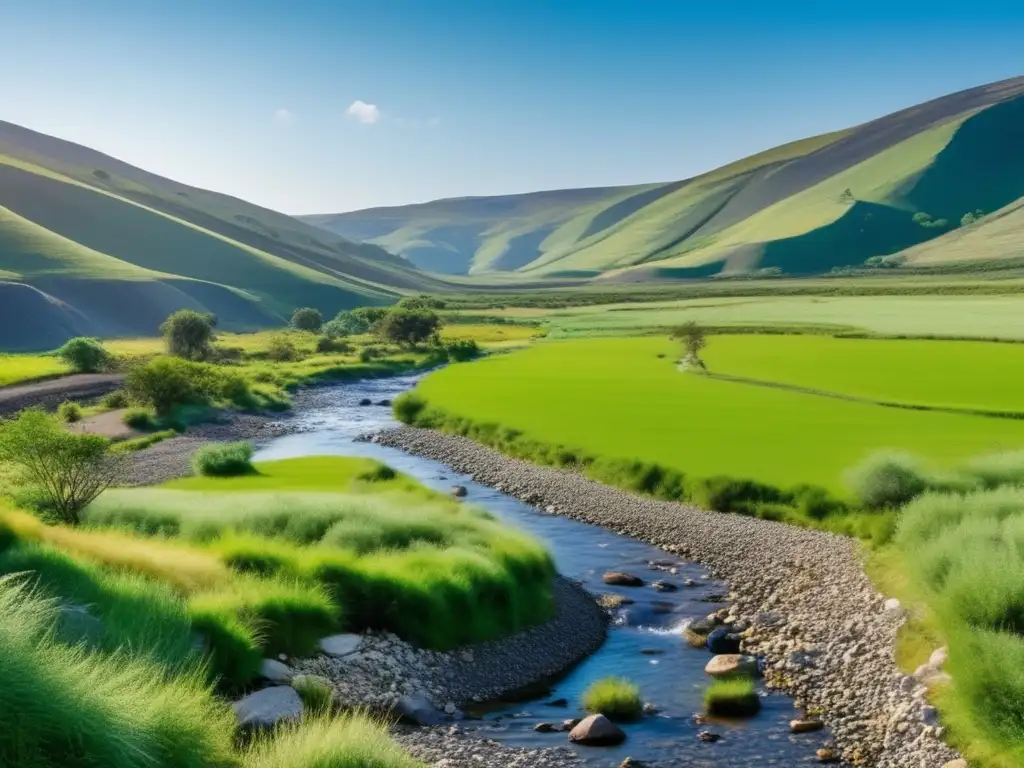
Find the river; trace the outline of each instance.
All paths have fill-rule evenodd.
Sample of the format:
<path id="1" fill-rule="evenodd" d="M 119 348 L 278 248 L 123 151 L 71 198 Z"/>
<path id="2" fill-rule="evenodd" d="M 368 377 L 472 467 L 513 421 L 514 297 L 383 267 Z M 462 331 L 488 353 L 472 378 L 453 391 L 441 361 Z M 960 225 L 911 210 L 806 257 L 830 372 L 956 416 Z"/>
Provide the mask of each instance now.
<path id="1" fill-rule="evenodd" d="M 592 525 L 546 513 L 427 459 L 356 439 L 360 434 L 395 426 L 390 407 L 363 405 L 359 402 L 390 400 L 415 385 L 418 375 L 360 382 L 316 391 L 310 396 L 311 406 L 302 408 L 289 423 L 299 431 L 266 443 L 254 458 L 259 461 L 314 455 L 350 455 L 376 458 L 432 488 L 446 492 L 455 484 L 468 488 L 467 502 L 483 507 L 500 520 L 531 533 L 547 545 L 561 573 L 579 581 L 595 594 L 614 592 L 635 601 L 617 610 L 607 640 L 599 650 L 532 697 L 512 702 L 493 702 L 473 713 L 480 717 L 462 725 L 511 746 L 536 747 L 565 745 L 565 733 L 537 733 L 534 725 L 584 716 L 577 703 L 588 684 L 608 675 L 624 676 L 639 685 L 644 700 L 657 706 L 658 714 L 624 726 L 629 739 L 617 748 L 574 748 L 593 767 L 617 766 L 626 756 L 660 765 L 726 768 L 760 766 L 790 766 L 818 762 L 814 752 L 830 739 L 826 732 L 792 735 L 788 722 L 799 714 L 788 697 L 762 689 L 762 710 L 756 717 L 744 720 L 700 722 L 694 716 L 703 710 L 703 693 L 710 681 L 703 668 L 712 656 L 705 650 L 691 648 L 679 635 L 685 622 L 721 608 L 726 586 L 712 579 L 705 569 L 644 543 Z M 600 577 L 611 569 L 640 575 L 646 582 L 664 578 L 680 587 L 675 592 L 658 592 L 649 586 L 634 588 L 605 586 Z M 696 734 L 705 730 L 722 737 L 716 743 L 701 741 Z M 548 706 L 547 702 L 566 698 L 569 707 Z M 698 586 L 681 586 L 689 578 Z"/>

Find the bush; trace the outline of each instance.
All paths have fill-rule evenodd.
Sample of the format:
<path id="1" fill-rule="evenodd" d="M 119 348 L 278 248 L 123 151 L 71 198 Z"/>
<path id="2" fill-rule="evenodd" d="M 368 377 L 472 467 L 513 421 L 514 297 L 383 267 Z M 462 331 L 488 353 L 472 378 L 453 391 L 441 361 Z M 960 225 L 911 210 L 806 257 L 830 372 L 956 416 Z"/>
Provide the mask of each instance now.
<path id="1" fill-rule="evenodd" d="M 639 690 L 636 685 L 625 679 L 617 677 L 609 677 L 597 681 L 590 685 L 583 694 L 582 703 L 585 710 L 592 713 L 600 713 L 612 720 L 621 721 L 629 721 L 639 719 L 643 713 Z"/>
<path id="2" fill-rule="evenodd" d="M 347 334 L 356 335 L 371 332 L 389 310 L 379 307 L 364 307 L 353 310 L 339 312 L 334 320 Z"/>
<path id="3" fill-rule="evenodd" d="M 314 675 L 299 674 L 292 681 L 292 686 L 298 693 L 303 703 L 305 712 L 310 715 L 318 717 L 330 715 L 334 704 L 333 692 L 326 680 Z"/>
<path id="4" fill-rule="evenodd" d="M 374 467 L 357 475 L 357 479 L 366 482 L 385 482 L 390 481 L 396 478 L 399 474 L 391 467 L 382 463 L 375 463 Z"/>
<path id="5" fill-rule="evenodd" d="M 426 342 L 436 335 L 441 326 L 441 319 L 435 312 L 423 309 L 409 309 L 395 308 L 388 312 L 377 325 L 376 332 L 385 340 L 407 347 L 414 347 Z"/>
<path id="6" fill-rule="evenodd" d="M 427 406 L 427 402 L 413 392 L 406 392 L 396 398 L 393 404 L 393 410 L 396 417 L 399 421 L 410 425 L 415 424 L 417 419 Z"/>
<path id="7" fill-rule="evenodd" d="M 177 406 L 209 404 L 213 399 L 221 394 L 223 379 L 219 371 L 212 366 L 172 357 L 158 357 L 131 372 L 126 379 L 126 389 L 134 400 L 153 407 L 159 417 L 167 415 Z"/>
<path id="8" fill-rule="evenodd" d="M 17 467 L 26 483 L 32 486 L 47 502 L 46 508 L 60 523 L 78 524 L 80 512 L 118 478 L 120 465 L 109 452 L 110 440 L 97 435 L 74 434 L 61 427 L 55 419 L 42 411 L 32 409 L 21 412 L 17 418 L 0 425 L 0 461 L 9 462 Z"/>
<path id="9" fill-rule="evenodd" d="M 200 669 L 183 670 L 172 676 L 151 661 L 125 653 L 109 656 L 59 644 L 47 633 L 56 621 L 56 605 L 26 587 L 25 582 L 8 578 L 0 580 L 0 645 L 4 652 L 4 663 L 0 667 L 0 709 L 4 714 L 4 728 L 0 729 L 0 764 L 14 768 L 41 768 L 46 765 L 67 768 L 138 768 L 142 765 L 179 766 L 183 768 L 199 768 L 231 764 L 234 717 L 229 708 L 212 697 Z"/>
<path id="10" fill-rule="evenodd" d="M 117 390 L 109 393 L 102 398 L 101 402 L 104 408 L 110 410 L 115 410 L 124 408 L 129 405 L 129 401 L 125 392 L 121 390 Z"/>
<path id="11" fill-rule="evenodd" d="M 283 334 L 276 334 L 269 340 L 266 352 L 266 357 L 271 360 L 278 362 L 291 362 L 299 359 L 300 355 L 298 350 L 293 341 Z"/>
<path id="12" fill-rule="evenodd" d="M 327 322 L 322 326 L 321 331 L 325 338 L 333 340 L 342 338 L 350 334 L 350 325 L 336 318 Z"/>
<path id="13" fill-rule="evenodd" d="M 316 332 L 320 330 L 324 323 L 323 317 L 320 311 L 314 308 L 301 308 L 294 311 L 291 321 L 292 327 L 303 331 Z"/>
<path id="14" fill-rule="evenodd" d="M 111 451 L 119 453 L 128 453 L 142 451 L 160 442 L 176 437 L 178 434 L 174 429 L 168 429 L 150 433 L 141 437 L 121 441 L 112 446 Z"/>
<path id="15" fill-rule="evenodd" d="M 365 363 L 371 362 L 384 356 L 385 353 L 383 349 L 377 346 L 367 346 L 360 350 L 359 357 L 360 362 Z"/>
<path id="16" fill-rule="evenodd" d="M 255 473 L 255 468 L 251 461 L 254 451 L 254 446 L 249 442 L 243 441 L 231 443 L 206 445 L 200 448 L 193 454 L 191 461 L 192 469 L 199 475 L 215 477 L 229 477 Z"/>
<path id="17" fill-rule="evenodd" d="M 706 691 L 704 699 L 706 711 L 711 715 L 725 717 L 747 717 L 755 714 L 761 709 L 761 702 L 752 679 L 739 679 L 715 680 Z"/>
<path id="18" fill-rule="evenodd" d="M 860 465 L 849 472 L 846 479 L 850 488 L 862 505 L 870 509 L 896 508 L 903 505 L 922 493 L 927 489 L 928 483 L 925 473 L 920 464 L 915 458 L 907 454 L 886 452 L 873 455 Z"/>
<path id="19" fill-rule="evenodd" d="M 153 414 L 150 410 L 143 408 L 130 408 L 122 416 L 122 422 L 126 425 L 134 429 L 146 431 L 155 429 L 156 425 Z"/>
<path id="20" fill-rule="evenodd" d="M 81 420 L 83 415 L 81 407 L 76 403 L 72 401 L 65 401 L 57 408 L 57 416 L 60 421 L 67 423 L 75 423 Z"/>
<path id="21" fill-rule="evenodd" d="M 78 337 L 68 341 L 57 351 L 57 355 L 67 362 L 76 372 L 85 373 L 95 373 L 106 369 L 110 364 L 111 356 L 98 340 L 94 338 Z"/>
<path id="22" fill-rule="evenodd" d="M 208 359 L 212 353 L 212 343 L 217 319 L 212 314 L 183 309 L 172 313 L 160 327 L 161 333 L 164 337 L 168 353 L 173 356 L 195 361 Z"/>
<path id="23" fill-rule="evenodd" d="M 423 768 L 423 764 L 410 757 L 390 736 L 386 726 L 361 715 L 350 714 L 336 719 L 306 719 L 298 723 L 283 726 L 273 733 L 260 736 L 241 755 L 241 768 Z"/>
<path id="24" fill-rule="evenodd" d="M 723 476 L 716 476 L 699 481 L 693 491 L 695 498 L 701 505 L 718 512 L 736 512 L 748 515 L 755 504 L 783 504 L 789 501 L 790 497 L 778 488 L 751 480 L 734 478 Z"/>
<path id="25" fill-rule="evenodd" d="M 481 354 L 481 350 L 475 340 L 469 339 L 451 341 L 443 344 L 442 349 L 450 362 L 465 362 L 476 358 Z"/>
<path id="26" fill-rule="evenodd" d="M 342 354 L 351 352 L 353 348 L 351 344 L 337 337 L 325 335 L 317 339 L 316 350 L 319 353 L 338 353 Z"/>
<path id="27" fill-rule="evenodd" d="M 424 295 L 418 296 L 408 296 L 401 299 L 395 306 L 399 308 L 414 310 L 415 309 L 440 310 L 446 308 L 446 302 L 438 298 Z"/>

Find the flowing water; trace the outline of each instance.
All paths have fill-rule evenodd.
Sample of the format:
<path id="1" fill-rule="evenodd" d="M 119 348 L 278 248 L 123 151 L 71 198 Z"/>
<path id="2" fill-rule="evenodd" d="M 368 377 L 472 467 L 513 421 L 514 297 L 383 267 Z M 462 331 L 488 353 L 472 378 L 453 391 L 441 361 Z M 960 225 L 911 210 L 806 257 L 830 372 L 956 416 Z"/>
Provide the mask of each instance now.
<path id="1" fill-rule="evenodd" d="M 710 681 L 702 669 L 711 657 L 707 650 L 690 648 L 679 635 L 684 622 L 718 610 L 727 587 L 711 579 L 705 570 L 645 543 L 588 524 L 545 513 L 434 462 L 395 449 L 355 440 L 360 434 L 396 425 L 388 406 L 362 406 L 359 402 L 389 400 L 415 385 L 416 376 L 355 383 L 318 391 L 312 398 L 315 404 L 297 413 L 292 422 L 300 432 L 272 440 L 257 453 L 257 461 L 312 455 L 349 455 L 375 458 L 435 489 L 447 491 L 455 484 L 467 486 L 469 502 L 485 508 L 495 516 L 544 540 L 562 574 L 580 581 L 594 593 L 614 592 L 635 601 L 618 610 L 604 646 L 559 679 L 515 702 L 492 702 L 477 713 L 481 719 L 463 722 L 466 728 L 479 728 L 485 736 L 513 746 L 537 747 L 567 744 L 565 733 L 536 733 L 534 725 L 584 716 L 578 704 L 582 691 L 593 681 L 609 675 L 624 676 L 639 685 L 644 699 L 658 706 L 659 713 L 623 727 L 629 735 L 625 744 L 615 748 L 573 747 L 592 767 L 617 766 L 627 755 L 639 760 L 690 767 L 789 766 L 818 762 L 814 751 L 829 739 L 825 732 L 791 736 L 787 723 L 797 715 L 790 698 L 762 690 L 762 710 L 754 719 L 697 723 L 694 715 L 701 712 L 703 693 Z M 612 569 L 639 575 L 647 582 L 663 578 L 680 586 L 676 592 L 658 592 L 648 586 L 638 588 L 610 587 L 602 583 L 602 575 Z M 722 737 L 714 744 L 697 739 L 699 731 L 709 731 Z M 567 708 L 547 704 L 559 698 L 569 701 Z M 687 578 L 698 583 L 694 588 L 681 586 Z"/>

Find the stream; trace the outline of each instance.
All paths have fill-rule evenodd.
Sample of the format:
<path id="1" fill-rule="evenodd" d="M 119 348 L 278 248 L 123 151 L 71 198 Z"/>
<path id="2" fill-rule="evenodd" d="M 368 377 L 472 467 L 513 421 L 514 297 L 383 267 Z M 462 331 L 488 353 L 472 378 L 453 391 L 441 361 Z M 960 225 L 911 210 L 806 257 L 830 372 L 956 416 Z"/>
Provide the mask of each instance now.
<path id="1" fill-rule="evenodd" d="M 356 440 L 359 435 L 397 425 L 389 407 L 359 405 L 362 400 L 390 400 L 415 385 L 418 375 L 353 383 L 309 392 L 310 405 L 298 411 L 289 423 L 299 431 L 266 443 L 256 455 L 256 461 L 315 455 L 349 455 L 375 458 L 437 490 L 448 492 L 456 483 L 468 489 L 467 501 L 484 508 L 504 522 L 524 530 L 546 543 L 562 575 L 581 581 L 592 593 L 616 593 L 635 601 L 617 610 L 603 647 L 548 686 L 514 701 L 492 702 L 473 713 L 481 718 L 462 722 L 461 726 L 511 746 L 535 748 L 568 744 L 564 733 L 537 733 L 533 726 L 586 715 L 577 705 L 584 689 L 595 680 L 610 675 L 624 676 L 639 685 L 644 700 L 657 706 L 658 714 L 624 726 L 629 739 L 616 748 L 573 747 L 588 765 L 601 768 L 618 766 L 627 755 L 643 762 L 694 767 L 787 766 L 818 763 L 814 752 L 830 739 L 826 731 L 792 736 L 788 722 L 799 715 L 790 698 L 761 689 L 763 709 L 756 717 L 738 721 L 714 720 L 698 724 L 694 716 L 703 710 L 703 693 L 711 681 L 703 669 L 712 656 L 705 650 L 691 648 L 679 635 L 685 622 L 720 609 L 728 587 L 711 579 L 706 570 L 647 544 L 598 527 L 555 515 L 550 515 L 434 462 L 398 450 Z M 676 592 L 659 592 L 649 587 L 610 587 L 602 583 L 602 575 L 609 570 L 627 571 L 649 582 L 663 578 L 680 586 Z M 722 737 L 715 743 L 698 740 L 699 731 L 709 731 Z M 546 702 L 566 698 L 568 707 L 554 707 Z M 685 579 L 692 579 L 698 586 L 683 587 Z"/>

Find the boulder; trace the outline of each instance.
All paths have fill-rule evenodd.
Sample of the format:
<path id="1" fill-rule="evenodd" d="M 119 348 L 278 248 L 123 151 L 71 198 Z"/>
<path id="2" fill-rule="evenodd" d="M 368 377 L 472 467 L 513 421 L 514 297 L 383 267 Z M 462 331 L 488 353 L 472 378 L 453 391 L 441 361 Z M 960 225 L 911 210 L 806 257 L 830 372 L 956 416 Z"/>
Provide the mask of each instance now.
<path id="1" fill-rule="evenodd" d="M 602 579 L 605 584 L 617 586 L 634 587 L 639 587 L 644 585 L 643 579 L 635 575 L 619 571 L 609 571 L 603 575 Z"/>
<path id="2" fill-rule="evenodd" d="M 371 406 L 373 401 L 369 398 L 362 398 L 359 402 L 359 406 L 364 406 L 362 407 Z"/>
<path id="3" fill-rule="evenodd" d="M 395 703 L 394 711 L 400 718 L 415 725 L 430 726 L 440 724 L 444 718 L 424 693 L 419 692 L 401 698 Z"/>
<path id="4" fill-rule="evenodd" d="M 569 741 L 587 746 L 614 746 L 622 743 L 626 738 L 626 734 L 608 718 L 600 714 L 593 714 L 580 721 L 569 733 Z"/>
<path id="5" fill-rule="evenodd" d="M 459 498 L 465 498 L 468 494 L 468 489 L 464 486 L 460 485 L 452 486 L 451 492 L 454 497 Z"/>
<path id="6" fill-rule="evenodd" d="M 534 726 L 534 731 L 540 733 L 553 733 L 559 730 L 553 723 L 547 722 L 540 722 Z"/>
<path id="7" fill-rule="evenodd" d="M 706 619 L 696 619 L 685 625 L 683 631 L 683 637 L 690 645 L 696 648 L 702 648 L 706 646 L 707 638 L 717 625 L 716 622 Z"/>
<path id="8" fill-rule="evenodd" d="M 279 661 L 271 659 L 264 659 L 261 664 L 260 675 L 262 678 L 276 685 L 290 685 L 296 673 L 287 665 Z"/>
<path id="9" fill-rule="evenodd" d="M 389 399 L 382 399 L 377 402 L 376 405 L 384 407 L 388 407 L 392 405 L 392 401 Z"/>
<path id="10" fill-rule="evenodd" d="M 821 720 L 815 719 L 795 719 L 790 722 L 790 729 L 791 733 L 797 734 L 814 732 L 823 729 L 824 724 Z"/>
<path id="11" fill-rule="evenodd" d="M 627 757 L 619 764 L 619 768 L 644 768 L 644 764 L 637 760 L 631 757 Z"/>
<path id="12" fill-rule="evenodd" d="M 829 747 L 824 747 L 816 750 L 816 755 L 819 761 L 823 763 L 835 763 L 840 761 L 840 754 L 835 748 Z"/>
<path id="13" fill-rule="evenodd" d="M 357 634 L 339 634 L 321 639 L 319 643 L 319 648 L 322 653 L 334 657 L 342 657 L 350 655 L 358 651 L 362 643 L 362 637 Z"/>
<path id="14" fill-rule="evenodd" d="M 568 707 L 569 701 L 565 698 L 558 698 L 545 703 L 545 706 L 551 707 L 564 708 Z"/>
<path id="15" fill-rule="evenodd" d="M 737 654 L 720 654 L 711 659 L 705 667 L 705 672 L 712 677 L 725 677 L 742 675 L 755 676 L 758 671 L 757 659 L 752 656 Z"/>
<path id="16" fill-rule="evenodd" d="M 719 741 L 721 738 L 720 734 L 704 730 L 697 733 L 697 739 L 703 742 L 712 743 Z"/>
<path id="17" fill-rule="evenodd" d="M 303 713 L 303 705 L 298 693 L 290 686 L 274 686 L 253 693 L 233 703 L 232 707 L 236 716 L 240 728 L 245 731 L 261 730 L 273 728 L 283 722 L 300 719 Z"/>
<path id="18" fill-rule="evenodd" d="M 653 582 L 651 586 L 657 591 L 662 592 L 673 592 L 678 589 L 677 585 L 671 582 L 664 580 L 658 580 Z"/>
<path id="19" fill-rule="evenodd" d="M 731 631 L 730 629 L 722 627 L 713 630 L 708 634 L 706 644 L 707 648 L 713 653 L 718 654 L 736 654 L 740 652 L 741 646 L 741 639 L 740 635 Z"/>

